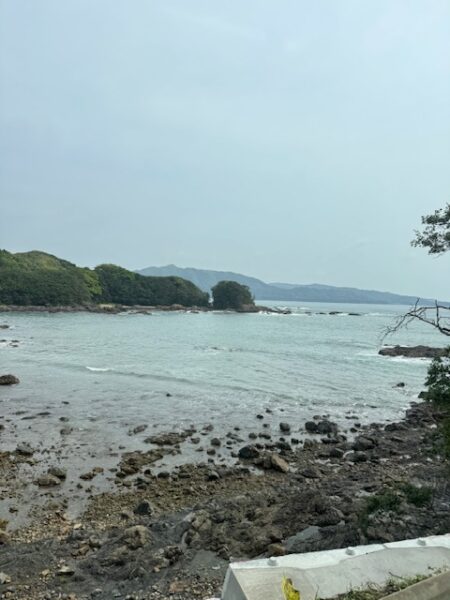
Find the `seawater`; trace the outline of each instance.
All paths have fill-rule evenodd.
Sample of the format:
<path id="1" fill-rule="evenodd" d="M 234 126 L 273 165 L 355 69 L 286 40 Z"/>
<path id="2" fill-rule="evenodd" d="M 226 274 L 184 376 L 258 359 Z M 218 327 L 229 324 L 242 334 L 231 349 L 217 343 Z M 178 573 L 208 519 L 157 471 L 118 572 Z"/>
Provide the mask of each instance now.
<path id="1" fill-rule="evenodd" d="M 263 413 L 271 431 L 277 431 L 280 420 L 291 422 L 293 436 L 303 429 L 304 421 L 316 415 L 326 415 L 348 428 L 350 414 L 362 423 L 398 419 L 423 388 L 428 362 L 420 359 L 386 358 L 378 355 L 384 330 L 407 307 L 291 303 L 288 307 L 293 311 L 291 315 L 157 312 L 150 315 L 134 314 L 107 315 L 83 313 L 2 313 L 0 322 L 11 326 L 0 333 L 0 373 L 12 373 L 20 377 L 20 385 L 0 389 L 0 411 L 12 424 L 2 436 L 2 449 L 15 446 L 19 429 L 26 430 L 27 440 L 43 445 L 57 443 L 62 416 L 77 430 L 77 441 L 88 448 L 110 447 L 124 439 L 127 447 L 140 447 L 141 440 L 127 437 L 128 430 L 140 424 L 148 424 L 147 435 L 157 431 L 176 430 L 193 424 L 200 427 L 212 422 L 217 433 L 223 433 L 239 426 L 243 438 L 258 425 L 255 415 Z M 387 339 L 383 343 L 444 345 L 444 340 L 432 328 L 416 323 Z M 32 417 L 43 410 L 50 413 L 45 419 Z M 336 310 L 345 311 L 342 315 L 316 314 Z M 405 388 L 395 387 L 398 382 L 405 382 Z M 359 312 L 362 316 L 350 316 L 348 312 Z M 18 347 L 10 346 L 13 339 L 18 341 Z"/>

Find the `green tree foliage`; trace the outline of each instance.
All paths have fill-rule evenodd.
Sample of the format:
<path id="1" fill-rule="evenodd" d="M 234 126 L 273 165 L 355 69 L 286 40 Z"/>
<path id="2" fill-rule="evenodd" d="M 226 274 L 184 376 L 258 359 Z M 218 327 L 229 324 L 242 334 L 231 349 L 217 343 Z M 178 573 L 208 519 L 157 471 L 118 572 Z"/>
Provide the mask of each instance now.
<path id="1" fill-rule="evenodd" d="M 433 214 L 422 217 L 422 224 L 425 226 L 422 232 L 416 231 L 416 236 L 412 243 L 413 246 L 423 247 L 428 249 L 429 254 L 442 254 L 450 249 L 450 204 L 447 204 L 445 208 L 436 210 Z"/>
<path id="2" fill-rule="evenodd" d="M 0 249 L 0 303 L 6 304 L 29 305 L 58 305 L 83 304 L 91 301 L 92 297 L 88 284 L 82 270 L 71 263 L 61 260 L 54 256 L 39 252 L 19 253 L 13 254 Z"/>
<path id="3" fill-rule="evenodd" d="M 186 280 L 176 277 L 147 277 L 129 271 L 115 265 L 99 265 L 95 270 L 103 290 L 102 301 L 130 305 L 166 305 L 179 304 L 183 306 L 207 306 L 209 301 L 209 295 L 203 292 L 192 283 Z"/>
<path id="4" fill-rule="evenodd" d="M 450 459 L 450 346 L 445 356 L 434 359 L 429 367 L 426 382 L 428 387 L 426 398 L 444 410 L 445 417 L 439 425 L 440 445 L 444 456 Z M 436 210 L 433 214 L 422 217 L 423 231 L 416 231 L 416 238 L 411 242 L 413 246 L 426 248 L 429 254 L 440 255 L 450 250 L 450 203 L 445 208 Z M 450 336 L 450 309 L 448 305 L 440 306 L 437 302 L 434 307 L 415 307 L 406 315 L 402 318 L 404 323 L 416 319 L 431 325 L 444 335 Z"/>
<path id="5" fill-rule="evenodd" d="M 245 306 L 254 305 L 254 300 L 248 286 L 243 285 L 233 281 L 220 281 L 212 288 L 213 300 L 213 307 L 218 310 L 229 309 L 239 310 L 244 308 Z"/>
<path id="6" fill-rule="evenodd" d="M 448 347 L 445 356 L 434 358 L 428 370 L 426 384 L 428 386 L 427 399 L 437 404 L 450 408 L 450 347 Z"/>
<path id="7" fill-rule="evenodd" d="M 106 302 L 129 305 L 166 305 L 179 304 L 185 306 L 208 306 L 209 296 L 200 290 L 192 283 L 177 277 L 145 277 L 114 265 L 101 265 L 95 269 L 80 268 L 69 262 L 42 252 L 33 252 L 13 254 L 0 249 L 0 304 L 49 306 L 62 305 L 79 305 Z"/>

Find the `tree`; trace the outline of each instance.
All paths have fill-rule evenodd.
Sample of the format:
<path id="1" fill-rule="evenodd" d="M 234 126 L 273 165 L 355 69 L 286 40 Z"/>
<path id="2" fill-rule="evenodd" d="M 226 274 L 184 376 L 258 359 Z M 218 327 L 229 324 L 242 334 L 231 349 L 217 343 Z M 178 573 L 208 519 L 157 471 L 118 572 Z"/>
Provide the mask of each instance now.
<path id="1" fill-rule="evenodd" d="M 450 347 L 448 347 L 444 356 L 434 358 L 428 369 L 426 384 L 428 389 L 425 395 L 427 400 L 445 410 L 443 419 L 439 426 L 439 444 L 442 454 L 450 459 Z M 423 231 L 416 231 L 416 238 L 410 243 L 414 246 L 428 249 L 428 253 L 432 255 L 440 255 L 450 250 L 450 203 L 445 208 L 436 210 L 433 214 L 422 217 Z M 416 319 L 432 326 L 445 336 L 450 336 L 450 307 L 440 304 L 436 301 L 434 306 L 419 306 L 418 300 L 414 307 L 400 317 L 391 331 L 396 331 L 401 327 Z"/>
<path id="2" fill-rule="evenodd" d="M 220 310 L 227 309 L 241 310 L 247 306 L 254 306 L 254 300 L 248 286 L 240 284 L 234 281 L 220 281 L 212 288 L 213 300 L 213 307 Z"/>
<path id="3" fill-rule="evenodd" d="M 428 248 L 428 253 L 438 255 L 450 250 L 450 204 L 447 204 L 445 208 L 436 210 L 433 214 L 422 217 L 422 224 L 426 226 L 422 232 L 416 231 L 416 238 L 411 242 L 413 246 Z"/>
<path id="4" fill-rule="evenodd" d="M 411 245 L 415 247 L 420 247 L 428 249 L 428 253 L 432 255 L 440 255 L 450 250 L 450 204 L 447 204 L 445 208 L 439 209 L 433 213 L 422 217 L 423 231 L 415 231 L 416 237 L 412 240 Z M 399 317 L 394 326 L 387 329 L 388 334 L 392 333 L 413 321 L 418 320 L 432 326 L 445 336 L 450 336 L 450 309 L 449 305 L 440 304 L 436 301 L 433 306 L 426 306 L 420 305 L 418 300 L 414 306 L 403 315 Z"/>

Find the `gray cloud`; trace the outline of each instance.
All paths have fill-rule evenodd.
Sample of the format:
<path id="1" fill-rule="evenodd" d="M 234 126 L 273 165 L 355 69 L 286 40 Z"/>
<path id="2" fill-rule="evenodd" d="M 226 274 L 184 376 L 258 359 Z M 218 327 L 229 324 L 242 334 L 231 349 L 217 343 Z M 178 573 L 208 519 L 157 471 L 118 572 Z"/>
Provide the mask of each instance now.
<path id="1" fill-rule="evenodd" d="M 450 8 L 448 3 L 407 0 L 272 2 L 258 0 L 221 2 L 169 0 L 163 3 L 60 0 L 0 0 L 0 245 L 11 250 L 44 249 L 84 265 L 112 261 L 134 268 L 166 263 L 240 271 L 268 280 L 328 283 L 450 297 L 448 274 L 450 256 L 435 261 L 408 245 L 421 216 L 448 202 L 450 150 L 450 84 L 448 73 Z"/>

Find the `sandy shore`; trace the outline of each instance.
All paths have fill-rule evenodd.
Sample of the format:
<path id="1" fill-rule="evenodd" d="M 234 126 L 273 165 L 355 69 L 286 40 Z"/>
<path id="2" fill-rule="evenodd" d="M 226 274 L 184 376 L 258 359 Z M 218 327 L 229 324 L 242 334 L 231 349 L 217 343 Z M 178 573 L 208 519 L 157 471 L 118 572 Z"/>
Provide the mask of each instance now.
<path id="1" fill-rule="evenodd" d="M 117 447 L 103 463 L 86 455 L 74 462 L 78 469 L 64 470 L 57 444 L 37 451 L 22 439 L 14 451 L 0 453 L 0 490 L 3 520 L 0 538 L 0 597 L 15 599 L 116 599 L 202 598 L 218 595 L 229 560 L 294 552 L 302 552 L 450 532 L 450 487 L 448 483 L 448 466 L 436 452 L 436 433 L 440 415 L 427 404 L 412 405 L 402 422 L 362 427 L 352 419 L 346 432 L 338 431 L 335 425 L 318 417 L 296 432 L 286 423 L 276 424 L 279 435 L 267 434 L 267 423 L 274 419 L 270 411 L 255 418 L 255 429 L 245 441 L 238 431 L 220 432 L 209 427 L 153 435 L 145 451 Z M 183 462 L 183 447 L 187 444 L 202 445 L 201 463 Z M 221 464 L 220 459 L 226 447 L 231 459 Z M 130 436 L 147 434 L 144 425 Z M 15 424 L 2 421 L 3 430 Z"/>

